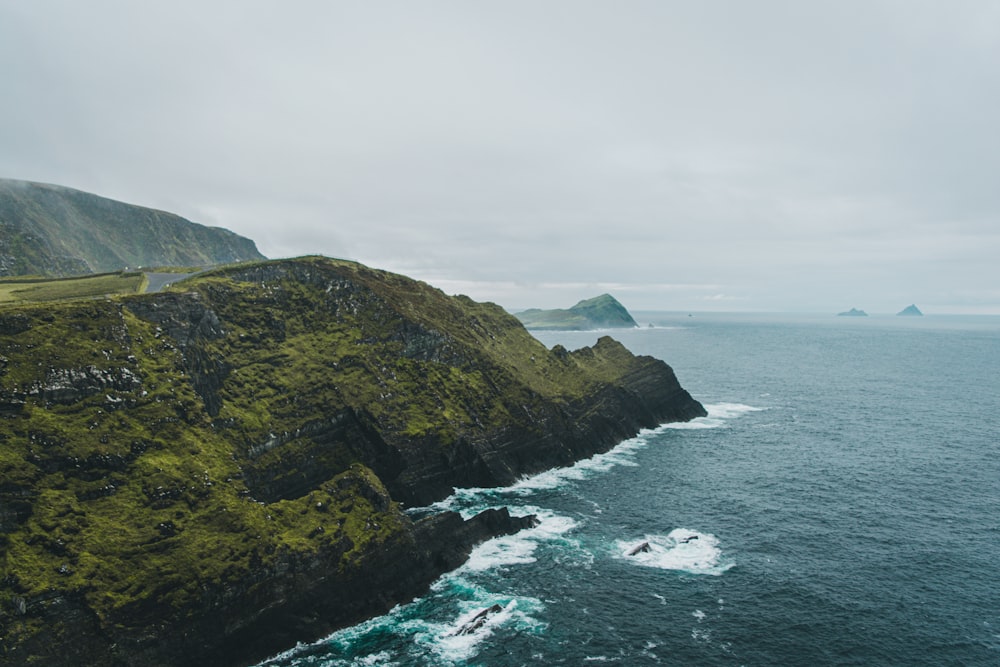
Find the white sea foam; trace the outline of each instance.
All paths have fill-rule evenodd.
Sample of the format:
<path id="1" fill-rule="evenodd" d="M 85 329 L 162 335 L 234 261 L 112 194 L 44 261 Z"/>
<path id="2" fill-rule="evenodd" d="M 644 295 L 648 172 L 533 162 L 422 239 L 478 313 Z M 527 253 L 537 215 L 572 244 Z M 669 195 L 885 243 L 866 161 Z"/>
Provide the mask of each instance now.
<path id="1" fill-rule="evenodd" d="M 704 404 L 708 416 L 697 418 L 688 422 L 671 423 L 662 425 L 659 429 L 682 430 L 708 429 L 724 427 L 728 421 L 739 417 L 748 413 L 760 411 L 765 409 L 737 403 L 720 403 L 716 404 Z"/>
<path id="2" fill-rule="evenodd" d="M 500 567 L 535 562 L 534 552 L 541 541 L 559 539 L 577 526 L 577 522 L 572 519 L 538 507 L 526 506 L 519 508 L 519 512 L 535 515 L 539 522 L 537 526 L 529 529 L 522 530 L 515 534 L 494 538 L 475 547 L 468 560 L 457 572 L 468 571 L 480 572 Z"/>
<path id="3" fill-rule="evenodd" d="M 494 488 L 471 487 L 454 489 L 453 494 L 443 500 L 422 508 L 413 508 L 411 512 L 442 511 L 457 511 L 465 518 L 469 518 L 489 505 L 503 504 L 503 498 L 531 496 L 538 491 L 555 489 L 564 486 L 569 482 L 584 480 L 596 474 L 605 472 L 617 466 L 639 466 L 635 459 L 637 452 L 647 447 L 654 436 L 669 430 L 702 429 L 720 428 L 727 422 L 748 413 L 765 409 L 737 403 L 705 404 L 708 416 L 687 422 L 667 423 L 652 429 L 643 429 L 634 437 L 623 441 L 608 452 L 597 454 L 566 467 L 556 468 L 522 478 L 508 487 Z"/>
<path id="4" fill-rule="evenodd" d="M 415 637 L 418 643 L 424 644 L 441 659 L 452 663 L 466 660 L 474 654 L 478 645 L 493 634 L 497 628 L 511 622 L 517 609 L 517 600 L 511 600 L 500 606 L 500 610 L 485 617 L 482 625 L 464 634 L 461 632 L 478 616 L 493 605 L 483 607 L 475 606 L 464 612 L 450 623 L 439 628 L 437 632 L 421 633 Z"/>
<path id="5" fill-rule="evenodd" d="M 711 630 L 705 630 L 696 627 L 692 629 L 691 636 L 693 640 L 709 643 L 711 642 Z"/>
<path id="6" fill-rule="evenodd" d="M 673 529 L 668 535 L 647 535 L 641 540 L 624 541 L 620 540 L 615 543 L 620 557 L 639 565 L 662 569 L 683 571 L 695 574 L 720 575 L 735 564 L 724 560 L 718 539 L 713 535 L 682 528 Z"/>
<path id="7" fill-rule="evenodd" d="M 386 650 L 378 653 L 372 654 L 352 660 L 349 664 L 353 667 L 392 667 L 400 664 L 390 659 L 391 655 Z"/>
<path id="8" fill-rule="evenodd" d="M 338 631 L 327 637 L 308 644 L 299 642 L 294 648 L 285 651 L 261 663 L 258 667 L 266 667 L 271 664 L 293 665 L 291 666 L 321 664 L 328 667 L 398 667 L 399 664 L 388 651 L 382 651 L 350 658 L 336 658 L 328 655 L 324 655 L 321 663 L 316 663 L 316 656 L 327 653 L 330 647 L 341 649 L 347 649 L 371 634 L 380 632 L 393 627 L 406 612 L 408 606 L 396 606 L 387 614 Z"/>
<path id="9" fill-rule="evenodd" d="M 474 548 L 468 560 L 461 568 L 472 571 L 484 571 L 493 569 L 498 567 L 535 562 L 534 552 L 537 546 L 537 542 L 515 536 L 505 536 L 490 540 Z"/>
<path id="10" fill-rule="evenodd" d="M 520 497 L 530 495 L 537 491 L 557 488 L 562 486 L 568 481 L 577 481 L 587 479 L 595 473 L 605 472 L 617 466 L 638 466 L 634 459 L 636 452 L 648 445 L 648 437 L 653 431 L 645 430 L 638 435 L 622 442 L 612 450 L 583 459 L 567 467 L 553 469 L 523 478 L 503 491 Z"/>
<path id="11" fill-rule="evenodd" d="M 541 607 L 540 601 L 529 597 L 505 597 L 491 594 L 482 589 L 477 589 L 471 598 L 460 603 L 456 615 L 442 622 L 430 622 L 416 618 L 410 625 L 414 640 L 422 649 L 436 657 L 435 664 L 463 664 L 475 655 L 480 644 L 498 631 L 507 630 L 518 633 L 537 633 L 543 631 L 546 626 L 531 615 Z M 481 624 L 475 624 L 475 619 L 486 611 Z M 494 606 L 499 607 L 499 611 L 489 612 Z"/>

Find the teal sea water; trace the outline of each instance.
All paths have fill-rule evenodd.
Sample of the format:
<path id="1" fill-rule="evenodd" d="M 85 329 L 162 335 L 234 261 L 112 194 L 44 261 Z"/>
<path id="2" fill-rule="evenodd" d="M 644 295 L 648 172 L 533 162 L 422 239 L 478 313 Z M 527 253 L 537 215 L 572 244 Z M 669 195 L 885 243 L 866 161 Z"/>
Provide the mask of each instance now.
<path id="1" fill-rule="evenodd" d="M 644 432 L 607 454 L 500 489 L 464 489 L 438 505 L 471 515 L 485 507 L 507 505 L 517 514 L 536 513 L 542 520 L 538 528 L 482 544 L 464 567 L 441 578 L 426 596 L 380 617 L 265 661 L 269 667 L 376 665 L 1000 665 L 1000 317 L 863 317 L 640 314 L 637 319 L 654 327 L 612 333 L 635 352 L 659 357 L 672 365 L 684 386 L 710 410 L 707 418 Z M 594 343 L 599 333 L 539 333 L 542 342 L 574 348 Z M 479 610 L 495 609 L 474 633 L 458 632 Z"/>

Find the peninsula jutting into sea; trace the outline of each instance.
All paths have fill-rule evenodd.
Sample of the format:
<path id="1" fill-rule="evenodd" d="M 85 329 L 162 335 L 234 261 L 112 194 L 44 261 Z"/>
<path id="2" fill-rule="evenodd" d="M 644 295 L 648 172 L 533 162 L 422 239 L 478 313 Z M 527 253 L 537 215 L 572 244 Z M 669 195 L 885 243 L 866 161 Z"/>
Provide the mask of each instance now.
<path id="1" fill-rule="evenodd" d="M 403 510 L 443 499 L 456 487 L 491 487 L 605 451 L 644 428 L 706 415 L 662 360 L 634 355 L 608 336 L 574 352 L 557 345 L 549 350 L 499 306 L 447 295 L 425 283 L 351 262 L 318 257 L 237 264 L 200 273 L 157 293 L 32 301 L 32 291 L 0 309 L 0 435 L 3 471 L 0 506 L 5 556 L 0 588 L 4 664 L 242 665 L 385 611 L 424 592 L 439 575 L 462 564 L 475 543 L 535 525 L 534 517 L 493 508 L 466 519 L 454 512 L 435 512 L 416 520 Z"/>

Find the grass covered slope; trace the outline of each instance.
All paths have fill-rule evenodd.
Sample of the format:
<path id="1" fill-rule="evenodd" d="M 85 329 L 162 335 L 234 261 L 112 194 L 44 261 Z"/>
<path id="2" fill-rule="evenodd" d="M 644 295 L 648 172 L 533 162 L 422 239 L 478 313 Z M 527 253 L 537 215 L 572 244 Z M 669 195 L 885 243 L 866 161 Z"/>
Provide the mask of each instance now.
<path id="1" fill-rule="evenodd" d="M 520 475 L 605 449 L 642 426 L 705 414 L 662 362 L 633 355 L 609 338 L 581 351 L 548 350 L 501 308 L 446 295 L 422 282 L 324 257 L 237 266 L 202 275 L 159 294 L 0 308 L 0 653 L 14 664 L 57 650 L 62 663 L 183 664 L 194 656 L 218 655 L 215 665 L 255 656 L 382 610 L 415 594 L 443 569 L 455 566 L 475 536 L 458 518 L 413 524 L 397 502 L 423 503 L 442 497 L 455 485 L 505 484 Z"/>
<path id="2" fill-rule="evenodd" d="M 517 313 L 516 317 L 529 329 L 544 330 L 586 330 L 610 328 L 634 328 L 638 325 L 624 306 L 608 293 L 581 301 L 569 309 L 555 309 L 549 310 L 531 309 Z"/>
<path id="3" fill-rule="evenodd" d="M 0 178 L 0 276 L 32 275 L 61 276 L 114 271 L 142 266 L 208 266 L 263 258 L 252 241 L 228 230 L 204 226 L 166 212 L 124 203 L 66 187 Z"/>
<path id="4" fill-rule="evenodd" d="M 27 277 L 0 279 L 0 303 L 21 301 L 26 302 L 44 302 L 71 299 L 84 299 L 116 294 L 132 294 L 144 292 L 149 281 L 143 272 L 123 272 L 95 274 L 58 279 Z"/>

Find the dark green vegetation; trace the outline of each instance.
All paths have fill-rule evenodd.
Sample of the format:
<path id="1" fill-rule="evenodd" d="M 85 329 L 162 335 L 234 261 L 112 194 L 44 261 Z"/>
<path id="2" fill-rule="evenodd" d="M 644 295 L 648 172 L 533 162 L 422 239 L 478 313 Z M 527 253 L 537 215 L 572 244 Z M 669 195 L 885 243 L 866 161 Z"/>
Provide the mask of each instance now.
<path id="1" fill-rule="evenodd" d="M 252 241 L 224 229 L 203 226 L 166 212 L 127 204 L 65 187 L 14 180 L 0 179 L 0 276 L 36 275 L 41 276 L 62 276 L 119 271 L 130 268 L 153 266 L 208 266 L 242 261 L 263 259 Z"/>
<path id="2" fill-rule="evenodd" d="M 638 326 L 625 307 L 610 295 L 604 294 L 597 297 L 581 301 L 569 309 L 556 309 L 552 310 L 530 309 L 516 314 L 517 318 L 529 329 L 544 330 L 586 330 L 610 328 L 632 328 Z"/>
<path id="3" fill-rule="evenodd" d="M 848 311 L 841 312 L 837 314 L 838 316 L 859 317 L 864 317 L 868 315 L 864 310 L 860 310 L 853 307 Z"/>
<path id="4" fill-rule="evenodd" d="M 922 316 L 923 314 L 915 304 L 911 304 L 896 314 L 899 316 Z"/>
<path id="5" fill-rule="evenodd" d="M 422 283 L 348 262 L 315 257 L 235 266 L 199 275 L 157 294 L 1 307 L 0 317 L 0 662 L 135 665 L 244 663 L 386 609 L 421 592 L 436 576 L 462 562 L 473 542 L 526 525 L 498 512 L 466 522 L 448 513 L 414 523 L 399 504 L 425 504 L 448 495 L 453 487 L 496 485 L 609 448 L 642 427 L 704 415 L 664 362 L 634 355 L 608 337 L 582 350 L 547 349 L 498 306 L 446 295 Z"/>

